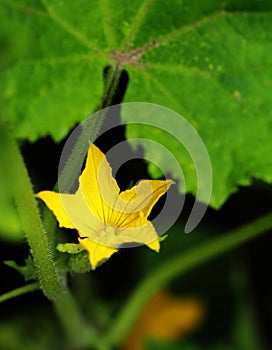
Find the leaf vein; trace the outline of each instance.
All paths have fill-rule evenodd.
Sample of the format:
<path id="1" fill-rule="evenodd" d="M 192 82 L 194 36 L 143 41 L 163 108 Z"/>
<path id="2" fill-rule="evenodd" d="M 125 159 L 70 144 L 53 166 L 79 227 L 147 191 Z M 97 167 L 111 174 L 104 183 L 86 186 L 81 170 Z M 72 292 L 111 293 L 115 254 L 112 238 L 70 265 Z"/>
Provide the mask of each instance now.
<path id="1" fill-rule="evenodd" d="M 138 10 L 134 18 L 134 20 L 127 35 L 125 36 L 121 45 L 121 50 L 123 51 L 128 49 L 130 43 L 132 42 L 145 18 L 146 14 L 148 14 L 148 10 L 152 4 L 153 0 L 145 0 L 141 5 Z"/>
<path id="2" fill-rule="evenodd" d="M 89 49 L 93 50 L 98 53 L 102 55 L 103 55 L 103 52 L 83 35 L 77 30 L 67 22 L 55 13 L 50 6 L 49 7 L 45 0 L 40 0 L 46 9 L 50 18 L 60 27 L 82 44 Z"/>
<path id="3" fill-rule="evenodd" d="M 116 39 L 114 33 L 111 19 L 109 13 L 109 8 L 107 0 L 100 0 L 99 3 L 102 14 L 103 27 L 106 40 L 109 47 L 112 52 L 116 46 Z"/>
<path id="4" fill-rule="evenodd" d="M 153 81 L 154 85 L 156 85 L 161 92 L 166 96 L 169 101 L 172 101 L 173 105 L 179 106 L 177 107 L 180 108 L 180 112 L 182 110 L 184 110 L 184 108 L 180 103 L 180 101 L 175 98 L 166 88 L 166 87 L 159 82 L 154 76 L 145 70 L 142 70 L 143 74 L 146 75 L 147 79 Z"/>

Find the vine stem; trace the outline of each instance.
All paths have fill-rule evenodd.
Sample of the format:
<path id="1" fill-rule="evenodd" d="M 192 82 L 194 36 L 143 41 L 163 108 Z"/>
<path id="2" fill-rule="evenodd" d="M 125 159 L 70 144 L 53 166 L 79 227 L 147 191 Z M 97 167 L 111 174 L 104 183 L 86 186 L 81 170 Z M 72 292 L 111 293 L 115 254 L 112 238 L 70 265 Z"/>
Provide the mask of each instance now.
<path id="1" fill-rule="evenodd" d="M 22 287 L 20 287 L 9 292 L 5 293 L 0 296 L 0 303 L 19 296 L 27 293 L 35 291 L 40 289 L 40 287 L 39 283 L 35 282 L 34 283 L 28 284 Z"/>
<path id="2" fill-rule="evenodd" d="M 90 330 L 66 285 L 64 276 L 59 273 L 54 263 L 53 256 L 47 234 L 44 230 L 32 188 L 31 182 L 17 144 L 10 131 L 7 127 L 2 126 L 0 129 L 0 135 L 1 145 L 0 150 L 1 160 L 7 176 L 8 181 L 7 185 L 11 188 L 26 237 L 30 246 L 39 283 L 32 285 L 33 288 L 38 286 L 43 292 L 53 303 L 59 319 L 65 331 L 70 344 L 76 349 L 90 344 L 95 338 L 90 334 Z M 29 285 L 15 290 L 14 290 L 2 296 L 3 299 L 23 291 L 28 292 Z"/>
<path id="3" fill-rule="evenodd" d="M 12 192 L 26 238 L 30 246 L 40 286 L 45 295 L 51 300 L 57 299 L 63 290 L 63 286 L 59 278 L 57 270 L 54 263 L 47 236 L 44 230 L 30 180 L 22 157 L 17 144 L 10 131 L 7 127 L 1 127 L 0 133 L 2 146 L 0 150 L 1 154 L 1 159 L 4 165 L 7 180 Z"/>
<path id="4" fill-rule="evenodd" d="M 82 315 L 75 300 L 73 296 L 67 288 L 61 297 L 54 301 L 54 307 L 60 321 L 66 333 L 69 344 L 73 349 L 80 349 L 89 347 L 94 345 L 100 343 L 96 330 L 92 328 L 83 320 Z"/>
<path id="5" fill-rule="evenodd" d="M 80 126 L 75 129 L 76 135 L 72 137 L 71 142 L 74 143 L 70 146 L 72 150 L 70 153 L 65 161 L 63 169 L 59 173 L 58 183 L 60 192 L 70 192 L 74 187 L 79 175 L 79 172 L 85 159 L 88 148 L 96 139 L 102 126 L 107 114 L 107 107 L 111 106 L 112 99 L 117 88 L 121 75 L 122 69 L 118 64 L 114 67 L 110 67 L 105 77 L 105 85 L 103 97 L 100 105 L 96 109 L 92 116 L 88 118 L 80 124 Z M 76 136 L 77 140 L 74 140 Z"/>
<path id="6" fill-rule="evenodd" d="M 151 274 L 146 277 L 130 297 L 117 317 L 105 338 L 106 342 L 114 346 L 120 345 L 138 317 L 141 311 L 149 299 L 153 296 L 156 291 L 160 289 L 176 277 L 185 273 L 207 261 L 231 250 L 232 249 L 272 228 L 272 212 L 266 215 L 257 219 L 252 222 L 240 227 L 217 238 L 213 238 L 197 247 L 192 248 L 192 249 L 173 258 L 158 268 Z"/>

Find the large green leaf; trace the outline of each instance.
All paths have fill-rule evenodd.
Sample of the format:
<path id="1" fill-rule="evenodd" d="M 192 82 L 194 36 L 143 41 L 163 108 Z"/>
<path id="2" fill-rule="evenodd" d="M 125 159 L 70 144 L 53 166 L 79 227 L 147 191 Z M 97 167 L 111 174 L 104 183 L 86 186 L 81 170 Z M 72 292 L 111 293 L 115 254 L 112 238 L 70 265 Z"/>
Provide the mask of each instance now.
<path id="1" fill-rule="evenodd" d="M 253 177 L 272 182 L 271 134 L 272 128 L 272 107 L 270 93 L 272 86 L 272 1 L 220 0 L 175 0 L 171 2 L 164 0 L 134 0 L 127 2 L 100 0 L 81 0 L 76 2 L 57 0 L 23 0 L 19 2 L 2 1 L 1 23 L 3 29 L 0 38 L 2 45 L 1 63 L 4 73 L 1 78 L 0 86 L 3 91 L 2 111 L 5 119 L 9 120 L 16 132 L 17 137 L 33 140 L 50 133 L 57 141 L 64 137 L 72 126 L 92 112 L 99 103 L 103 94 L 102 73 L 104 67 L 117 61 L 129 71 L 130 80 L 125 101 L 143 101 L 161 104 L 183 115 L 196 129 L 205 143 L 211 158 L 214 177 L 214 185 L 211 204 L 218 208 L 239 185 L 248 185 Z M 196 185 L 190 162 L 169 135 L 159 138 L 175 155 L 184 169 L 187 191 L 196 193 Z M 158 139 L 158 133 L 143 127 L 129 126 L 128 135 Z M 146 149 L 146 154 L 156 162 L 158 155 L 150 154 L 151 149 Z M 167 164 L 170 173 L 172 164 Z"/>

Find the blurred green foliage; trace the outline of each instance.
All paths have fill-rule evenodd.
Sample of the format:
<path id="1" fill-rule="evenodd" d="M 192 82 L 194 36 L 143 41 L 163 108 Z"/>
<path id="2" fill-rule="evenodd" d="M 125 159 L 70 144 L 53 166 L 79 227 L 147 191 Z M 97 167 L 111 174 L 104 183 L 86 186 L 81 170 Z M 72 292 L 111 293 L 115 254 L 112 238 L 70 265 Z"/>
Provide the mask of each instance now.
<path id="1" fill-rule="evenodd" d="M 271 94 L 272 78 L 272 2 L 268 0 L 219 0 L 149 1 L 135 0 L 121 4 L 115 1 L 83 0 L 72 2 L 57 0 L 23 0 L 19 2 L 1 0 L 0 5 L 0 90 L 1 120 L 10 125 L 19 140 L 35 141 L 48 134 L 57 142 L 63 139 L 72 127 L 92 113 L 100 102 L 103 94 L 102 72 L 106 65 L 120 63 L 128 72 L 130 79 L 124 102 L 142 101 L 161 104 L 182 114 L 198 131 L 208 149 L 213 167 L 214 183 L 211 206 L 219 208 L 239 185 L 249 185 L 254 177 L 272 183 L 271 133 L 272 129 Z M 188 343 L 178 342 L 167 344 L 149 340 L 147 349 L 221 350 L 232 349 L 260 350 L 250 299 L 245 297 L 248 280 L 239 256 L 233 254 L 206 265 L 172 284 L 170 288 L 177 294 L 199 294 L 211 307 L 204 328 Z M 90 276 L 84 274 L 80 283 L 74 275 L 69 281 L 76 294 L 87 317 L 102 329 L 115 315 L 123 301 L 123 293 L 131 290 L 136 282 L 158 264 L 163 262 L 173 255 L 205 240 L 212 227 L 190 236 L 181 235 L 182 229 L 177 225 L 169 234 L 159 256 L 141 248 L 136 253 L 128 252 L 136 260 L 127 262 L 127 251 L 115 255 L 108 275 L 106 266 L 102 266 Z M 2 313 L 3 317 L 0 326 L 0 348 L 7 350 L 22 350 L 58 348 L 69 348 L 50 308 L 41 306 L 39 296 L 30 300 L 22 298 L 17 310 L 11 310 L 9 303 Z M 23 234 L 4 169 L 0 168 L 0 236 L 3 241 L 21 242 Z M 129 126 L 126 136 L 159 139 L 176 156 L 184 171 L 188 191 L 195 193 L 195 180 L 188 155 L 169 135 L 143 127 Z M 80 253 L 68 261 L 72 270 L 83 273 L 86 269 L 87 254 Z M 96 293 L 105 293 L 105 279 L 113 300 L 107 303 L 103 298 L 94 305 L 90 302 Z M 161 155 L 145 149 L 146 157 L 151 157 L 155 163 Z M 159 171 L 150 165 L 150 173 L 156 177 Z M 240 207 L 234 213 L 238 216 L 246 210 Z M 204 336 L 208 338 L 206 345 L 200 346 Z M 219 314 L 223 304 L 224 314 Z M 171 164 L 167 164 L 171 174 Z M 126 121 L 126 114 L 121 117 Z"/>

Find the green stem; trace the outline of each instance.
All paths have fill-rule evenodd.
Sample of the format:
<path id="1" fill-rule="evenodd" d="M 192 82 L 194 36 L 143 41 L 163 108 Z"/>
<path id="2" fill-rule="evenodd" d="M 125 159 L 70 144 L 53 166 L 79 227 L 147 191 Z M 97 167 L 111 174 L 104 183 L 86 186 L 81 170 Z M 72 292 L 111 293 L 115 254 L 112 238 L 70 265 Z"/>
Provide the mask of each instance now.
<path id="1" fill-rule="evenodd" d="M 31 183 L 29 178 L 22 158 L 17 145 L 15 141 L 7 128 L 0 129 L 0 138 L 2 147 L 0 147 L 1 156 L 13 193 L 25 234 L 31 249 L 38 278 L 40 284 L 33 284 L 32 288 L 41 288 L 46 296 L 53 301 L 56 312 L 67 334 L 68 339 L 78 349 L 82 344 L 86 346 L 90 343 L 90 331 L 88 328 L 88 340 L 87 337 L 87 326 L 72 296 L 67 289 L 64 284 L 60 282 L 60 278 L 52 257 L 47 235 L 44 231 L 32 189 Z M 31 287 L 26 286 L 18 289 L 19 292 Z M 8 295 L 12 296 L 15 290 Z M 8 298 L 5 295 L 1 298 Z"/>
<path id="2" fill-rule="evenodd" d="M 68 154 L 69 158 L 66 161 L 64 167 L 61 172 L 58 181 L 60 192 L 69 192 L 74 187 L 87 152 L 89 145 L 93 143 L 97 137 L 106 116 L 107 112 L 105 108 L 111 106 L 112 99 L 118 85 L 122 69 L 117 64 L 115 67 L 111 67 L 106 77 L 104 95 L 100 106 L 98 106 L 97 111 L 90 117 L 81 123 L 81 131 L 78 126 L 77 132 L 78 130 L 77 140 L 73 140 L 72 150 L 70 154 Z"/>
<path id="3" fill-rule="evenodd" d="M 272 214 L 270 213 L 248 224 L 216 238 L 211 239 L 205 243 L 173 258 L 158 268 L 150 275 L 145 278 L 131 296 L 115 320 L 111 328 L 105 338 L 108 344 L 116 346 L 120 345 L 131 328 L 145 305 L 155 292 L 160 289 L 176 277 L 181 275 L 197 266 L 230 250 L 272 228 Z"/>
<path id="4" fill-rule="evenodd" d="M 80 311 L 73 297 L 67 289 L 54 303 L 54 307 L 60 321 L 67 335 L 67 339 L 69 343 L 73 349 L 80 349 L 89 345 L 96 343 L 97 337 L 95 331 L 90 328 L 83 319 Z"/>
<path id="5" fill-rule="evenodd" d="M 19 296 L 27 293 L 35 291 L 40 289 L 40 287 L 39 283 L 35 282 L 34 283 L 28 284 L 22 287 L 20 287 L 11 291 L 1 295 L 0 298 L 0 303 Z"/>
<path id="6" fill-rule="evenodd" d="M 85 319 L 82 315 L 82 311 L 78 306 L 73 296 L 67 288 L 58 299 L 54 300 L 53 304 L 55 311 L 67 337 L 66 341 L 67 340 L 69 344 L 69 348 L 76 349 L 88 349 L 90 346 L 92 349 L 103 350 L 108 350 L 110 349 L 104 341 L 103 337 L 99 336 L 97 330 L 87 323 Z"/>
<path id="7" fill-rule="evenodd" d="M 110 106 L 112 102 L 113 97 L 118 85 L 122 70 L 123 69 L 117 63 L 116 66 L 112 67 L 113 66 L 109 67 L 109 68 L 104 80 L 105 87 L 104 90 L 104 95 L 101 104 L 97 110 L 101 110 Z"/>
<path id="8" fill-rule="evenodd" d="M 39 282 L 42 290 L 49 299 L 53 300 L 61 294 L 63 287 L 59 279 L 57 271 L 54 263 L 49 245 L 48 238 L 44 230 L 33 191 L 32 186 L 27 170 L 16 142 L 8 128 L 3 127 L 0 132 L 2 146 L 0 151 L 1 153 L 1 161 L 3 162 L 8 181 L 12 191 L 25 235 L 30 246 L 34 261 Z"/>

